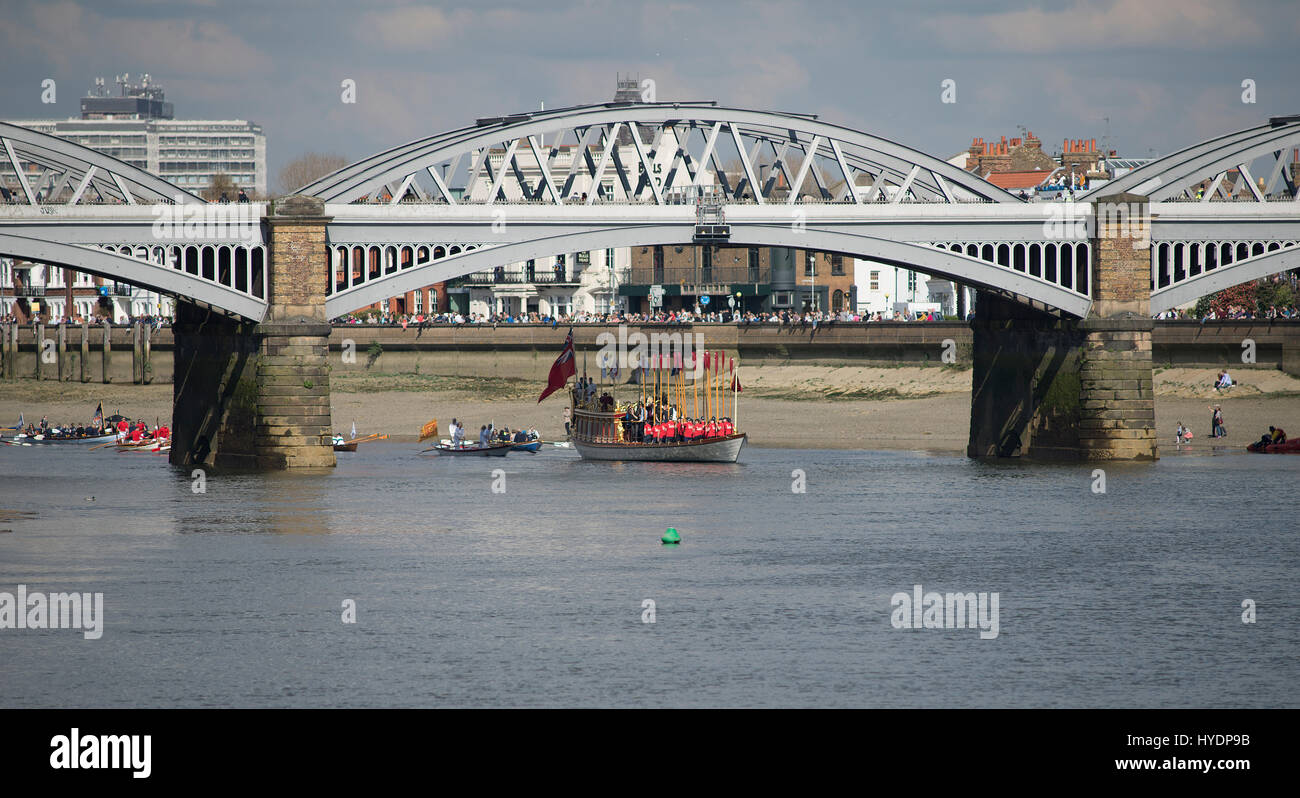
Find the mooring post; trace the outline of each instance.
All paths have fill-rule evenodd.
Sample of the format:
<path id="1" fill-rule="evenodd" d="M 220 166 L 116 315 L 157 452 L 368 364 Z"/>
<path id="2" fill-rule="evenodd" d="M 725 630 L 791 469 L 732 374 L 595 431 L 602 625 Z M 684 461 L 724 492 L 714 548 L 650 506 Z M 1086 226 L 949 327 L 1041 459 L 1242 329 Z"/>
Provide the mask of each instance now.
<path id="1" fill-rule="evenodd" d="M 34 342 L 36 350 L 36 359 L 35 374 L 37 381 L 44 380 L 45 349 L 44 345 L 45 337 L 45 328 L 43 323 L 38 321 L 35 325 L 34 330 Z"/>
<path id="2" fill-rule="evenodd" d="M 153 375 L 151 360 L 151 346 L 152 324 L 145 324 L 142 328 L 142 353 L 141 374 L 142 384 L 151 384 Z"/>
<path id="3" fill-rule="evenodd" d="M 67 327 L 66 321 L 59 321 L 56 335 L 57 341 L 57 381 L 66 381 L 68 378 L 69 365 L 67 361 L 66 345 Z"/>
<path id="4" fill-rule="evenodd" d="M 132 379 L 134 384 L 142 384 L 142 360 L 141 337 L 141 325 L 139 321 L 134 321 L 131 328 L 132 348 Z"/>
<path id="5" fill-rule="evenodd" d="M 102 353 L 102 376 L 101 380 L 103 384 L 108 384 L 112 382 L 111 370 L 111 320 L 106 318 L 103 322 Z"/>
<path id="6" fill-rule="evenodd" d="M 88 320 L 83 318 L 81 329 L 80 356 L 81 363 L 80 374 L 80 379 L 82 383 L 87 383 L 90 381 L 89 360 L 89 343 L 88 339 L 89 329 Z"/>

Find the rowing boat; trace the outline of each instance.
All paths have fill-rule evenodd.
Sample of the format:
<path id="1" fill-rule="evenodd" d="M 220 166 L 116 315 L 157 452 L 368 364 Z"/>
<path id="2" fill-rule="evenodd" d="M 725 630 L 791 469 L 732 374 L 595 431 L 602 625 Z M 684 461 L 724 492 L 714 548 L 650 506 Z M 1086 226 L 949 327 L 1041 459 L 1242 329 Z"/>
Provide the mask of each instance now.
<path id="1" fill-rule="evenodd" d="M 116 441 L 116 432 L 98 435 L 62 437 L 53 437 L 40 434 L 32 436 L 21 434 L 13 438 L 12 442 L 19 445 L 38 444 L 44 445 L 59 444 L 98 444 Z"/>
<path id="2" fill-rule="evenodd" d="M 387 439 L 387 435 L 372 434 L 367 436 L 356 437 L 349 440 L 342 440 L 340 436 L 336 436 L 333 445 L 333 450 L 337 452 L 355 452 L 359 443 L 370 442 Z"/>
<path id="3" fill-rule="evenodd" d="M 440 455 L 505 457 L 511 450 L 514 444 L 503 443 L 484 446 L 477 445 L 456 447 L 444 444 L 440 444 L 427 451 L 435 451 Z"/>

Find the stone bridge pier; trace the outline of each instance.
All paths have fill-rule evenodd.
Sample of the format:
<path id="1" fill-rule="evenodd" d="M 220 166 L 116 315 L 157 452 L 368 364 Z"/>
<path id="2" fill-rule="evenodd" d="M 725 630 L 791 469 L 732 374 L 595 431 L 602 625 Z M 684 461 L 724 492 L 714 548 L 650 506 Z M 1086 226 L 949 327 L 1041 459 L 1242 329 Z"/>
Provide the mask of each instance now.
<path id="1" fill-rule="evenodd" d="M 175 362 L 172 464 L 267 469 L 334 467 L 327 350 L 330 327 L 325 312 L 327 271 L 320 266 L 326 260 L 326 218 L 321 200 L 298 196 L 277 202 L 274 212 L 263 220 L 269 237 L 267 316 L 260 324 L 240 321 L 185 301 L 178 301 L 174 332 Z"/>
<path id="2" fill-rule="evenodd" d="M 973 323 L 972 407 L 968 457 L 1028 457 L 1038 459 L 1093 460 L 1153 460 L 1159 458 L 1156 440 L 1151 338 L 1154 325 L 1150 315 L 1150 218 L 1147 197 L 1122 194 L 1095 199 L 1090 282 L 1092 303 L 1087 319 L 1063 319 L 990 294 L 980 294 Z"/>

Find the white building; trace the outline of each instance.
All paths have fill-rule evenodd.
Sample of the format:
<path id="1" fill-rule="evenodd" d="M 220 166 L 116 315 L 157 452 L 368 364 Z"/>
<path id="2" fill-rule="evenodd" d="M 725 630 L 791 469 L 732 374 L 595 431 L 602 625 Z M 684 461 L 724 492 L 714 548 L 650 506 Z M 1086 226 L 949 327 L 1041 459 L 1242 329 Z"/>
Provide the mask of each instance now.
<path id="1" fill-rule="evenodd" d="M 953 281 L 933 278 L 924 273 L 864 259 L 854 259 L 854 280 L 857 287 L 857 312 L 864 314 L 882 313 L 891 316 L 895 310 L 918 311 L 939 310 L 946 315 L 956 315 L 957 302 Z M 967 310 L 973 308 L 974 290 L 965 286 Z"/>
<path id="2" fill-rule="evenodd" d="M 89 96 L 81 99 L 81 117 L 61 120 L 4 120 L 11 124 L 63 138 L 111 156 L 156 175 L 189 192 L 199 193 L 208 188 L 216 174 L 227 174 L 235 186 L 265 197 L 268 184 L 265 136 L 260 126 L 246 120 L 180 120 L 172 118 L 172 104 L 163 101 L 163 93 L 145 74 L 139 84 L 132 84 L 127 74 L 119 77 L 120 96 L 108 96 L 101 77 Z M 34 190 L 49 192 L 57 175 L 44 176 L 37 164 L 27 164 L 28 174 Z M 0 158 L 0 179 L 14 188 L 12 165 Z"/>

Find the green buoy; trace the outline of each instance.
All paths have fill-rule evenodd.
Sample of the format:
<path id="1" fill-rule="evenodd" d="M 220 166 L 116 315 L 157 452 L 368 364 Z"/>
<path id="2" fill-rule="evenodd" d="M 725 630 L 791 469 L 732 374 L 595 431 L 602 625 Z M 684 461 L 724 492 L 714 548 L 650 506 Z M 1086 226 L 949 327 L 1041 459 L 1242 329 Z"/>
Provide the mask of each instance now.
<path id="1" fill-rule="evenodd" d="M 680 536 L 675 528 L 669 527 L 661 538 L 662 543 L 666 545 L 675 545 L 681 542 Z"/>

